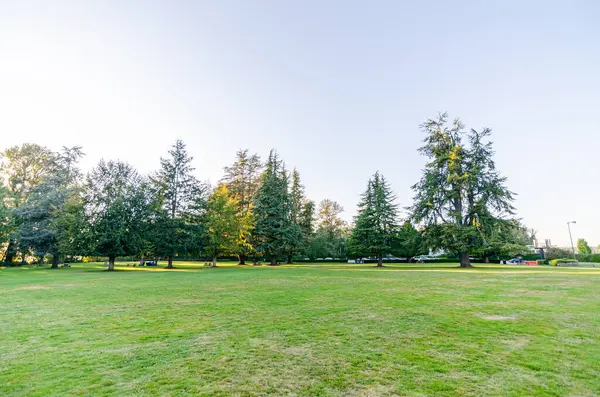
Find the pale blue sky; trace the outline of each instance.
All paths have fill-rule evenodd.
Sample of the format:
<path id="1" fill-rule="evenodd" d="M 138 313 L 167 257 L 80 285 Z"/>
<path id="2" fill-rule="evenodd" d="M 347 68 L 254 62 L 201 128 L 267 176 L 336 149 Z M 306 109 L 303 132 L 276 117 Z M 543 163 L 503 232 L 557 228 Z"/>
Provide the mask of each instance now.
<path id="1" fill-rule="evenodd" d="M 378 169 L 389 179 L 402 206 L 411 204 L 410 186 L 419 179 L 424 160 L 417 153 L 422 135 L 417 125 L 444 109 L 473 128 L 493 128 L 499 169 L 508 177 L 509 187 L 519 194 L 516 206 L 527 225 L 539 230 L 539 237 L 563 245 L 568 243 L 567 221 L 575 218 L 574 238 L 585 237 L 594 245 L 600 244 L 597 171 L 600 158 L 600 3 L 596 1 L 321 1 L 109 1 L 37 2 L 0 0 L 0 149 L 29 140 L 57 149 L 64 145 L 83 145 L 88 155 L 83 165 L 87 170 L 101 158 L 127 160 L 144 173 L 153 170 L 176 137 L 185 140 L 196 160 L 197 176 L 215 183 L 238 148 L 248 148 L 265 156 L 275 146 L 290 167 L 298 167 L 311 199 L 331 198 L 343 204 L 349 220 L 368 177 Z"/>

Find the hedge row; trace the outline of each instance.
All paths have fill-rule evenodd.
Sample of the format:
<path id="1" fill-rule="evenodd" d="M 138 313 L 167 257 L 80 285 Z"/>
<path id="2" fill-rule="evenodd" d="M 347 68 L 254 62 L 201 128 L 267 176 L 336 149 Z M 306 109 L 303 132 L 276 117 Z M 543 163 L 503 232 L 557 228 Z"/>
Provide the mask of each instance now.
<path id="1" fill-rule="evenodd" d="M 550 261 L 550 263 L 552 266 L 556 266 L 560 264 L 574 263 L 578 263 L 579 262 L 575 259 L 569 258 L 562 258 L 558 259 L 554 259 Z"/>
<path id="2" fill-rule="evenodd" d="M 578 257 L 577 259 L 581 262 L 600 263 L 600 254 L 585 254 L 583 255 L 578 255 Z"/>

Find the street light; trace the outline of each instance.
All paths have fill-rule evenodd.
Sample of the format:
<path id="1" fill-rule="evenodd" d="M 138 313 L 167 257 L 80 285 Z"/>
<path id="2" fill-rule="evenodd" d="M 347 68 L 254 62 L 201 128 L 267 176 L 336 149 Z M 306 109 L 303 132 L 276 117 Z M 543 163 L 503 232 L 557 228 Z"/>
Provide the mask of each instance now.
<path id="1" fill-rule="evenodd" d="M 569 231 L 570 238 L 572 249 L 573 257 L 575 260 L 575 253 L 573 241 L 570 226 L 570 224 L 576 224 L 576 221 L 571 221 L 567 222 L 567 223 Z"/>

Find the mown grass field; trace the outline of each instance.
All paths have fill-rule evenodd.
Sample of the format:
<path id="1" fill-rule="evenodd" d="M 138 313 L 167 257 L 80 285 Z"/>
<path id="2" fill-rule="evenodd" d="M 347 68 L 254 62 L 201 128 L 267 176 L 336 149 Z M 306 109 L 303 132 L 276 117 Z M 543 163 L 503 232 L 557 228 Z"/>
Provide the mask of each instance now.
<path id="1" fill-rule="evenodd" d="M 5 268 L 0 271 L 0 396 L 137 395 L 176 396 L 189 395 L 424 396 L 600 396 L 600 269 L 491 266 L 460 270 L 449 265 L 391 265 L 381 270 L 369 265 L 298 265 L 275 267 L 236 267 L 204 268 L 199 264 L 177 264 L 178 270 L 128 268 L 109 274 L 98 264 L 74 265 L 71 269 Z"/>

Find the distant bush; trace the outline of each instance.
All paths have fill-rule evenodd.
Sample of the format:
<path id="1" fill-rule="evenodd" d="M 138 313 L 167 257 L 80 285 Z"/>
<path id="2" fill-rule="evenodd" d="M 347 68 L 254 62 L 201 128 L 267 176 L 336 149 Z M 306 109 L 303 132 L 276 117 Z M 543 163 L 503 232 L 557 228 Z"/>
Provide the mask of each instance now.
<path id="1" fill-rule="evenodd" d="M 546 260 L 538 259 L 537 262 L 538 265 L 547 265 L 549 264 L 548 260 Z"/>
<path id="2" fill-rule="evenodd" d="M 585 255 L 579 255 L 578 258 L 580 262 L 600 263 L 600 254 L 589 254 Z"/>
<path id="3" fill-rule="evenodd" d="M 569 258 L 561 258 L 557 259 L 554 259 L 550 261 L 550 264 L 553 266 L 557 266 L 560 264 L 573 263 L 577 263 L 579 262 L 575 259 Z"/>
<path id="4" fill-rule="evenodd" d="M 571 256 L 572 256 L 572 254 L 569 250 L 557 247 L 549 247 L 545 252 L 545 258 L 550 260 L 554 259 L 567 258 Z"/>

